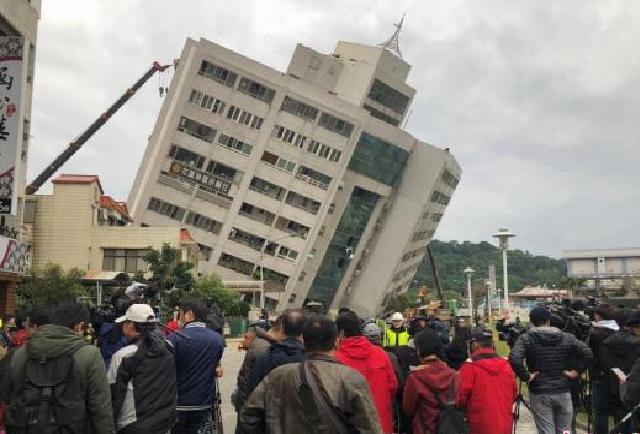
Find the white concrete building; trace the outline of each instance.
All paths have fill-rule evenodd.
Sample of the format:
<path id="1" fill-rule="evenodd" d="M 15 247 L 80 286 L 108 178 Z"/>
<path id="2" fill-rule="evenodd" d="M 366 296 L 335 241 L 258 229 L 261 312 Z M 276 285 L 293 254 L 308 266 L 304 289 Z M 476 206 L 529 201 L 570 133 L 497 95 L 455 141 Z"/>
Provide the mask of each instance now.
<path id="1" fill-rule="evenodd" d="M 586 279 L 586 287 L 591 289 L 618 290 L 624 288 L 628 290 L 640 288 L 640 248 L 618 248 L 612 249 L 567 250 L 563 252 L 562 256 L 567 262 L 567 277 Z"/>
<path id="2" fill-rule="evenodd" d="M 347 305 L 363 315 L 375 314 L 389 295 L 406 291 L 460 178 L 460 168 L 450 152 L 422 142 L 398 127 L 406 117 L 415 90 L 405 83 L 411 66 L 386 48 L 339 41 L 333 54 L 323 54 L 298 44 L 285 74 L 202 38 L 199 42 L 188 38 L 127 202 L 136 224 L 152 226 L 187 226 L 204 254 L 198 271 L 218 273 L 225 280 L 256 278 L 259 264 L 265 268 L 265 279 L 282 287 L 278 309 L 301 306 L 307 299 L 322 303 L 325 311 Z"/>

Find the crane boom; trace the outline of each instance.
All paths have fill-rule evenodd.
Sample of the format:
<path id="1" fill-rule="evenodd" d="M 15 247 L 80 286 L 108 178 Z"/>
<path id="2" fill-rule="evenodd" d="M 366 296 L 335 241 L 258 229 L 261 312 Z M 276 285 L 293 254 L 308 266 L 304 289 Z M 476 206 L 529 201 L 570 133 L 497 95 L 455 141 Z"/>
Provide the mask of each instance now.
<path id="1" fill-rule="evenodd" d="M 96 133 L 144 84 L 153 76 L 156 71 L 163 71 L 171 65 L 162 65 L 155 61 L 151 68 L 146 71 L 144 75 L 103 113 L 83 132 L 72 142 L 68 145 L 66 149 L 57 157 L 26 187 L 26 193 L 30 195 L 33 194 L 45 183 Z"/>
<path id="2" fill-rule="evenodd" d="M 434 258 L 431 250 L 430 243 L 427 246 L 427 254 L 435 284 L 439 300 L 444 304 L 443 294 Z"/>

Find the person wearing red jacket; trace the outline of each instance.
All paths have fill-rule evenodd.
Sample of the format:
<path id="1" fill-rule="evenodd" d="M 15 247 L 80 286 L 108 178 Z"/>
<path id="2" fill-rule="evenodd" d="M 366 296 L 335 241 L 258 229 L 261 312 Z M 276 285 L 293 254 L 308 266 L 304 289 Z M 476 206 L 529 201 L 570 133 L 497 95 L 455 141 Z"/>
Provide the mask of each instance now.
<path id="1" fill-rule="evenodd" d="M 493 346 L 493 337 L 490 331 L 478 329 L 472 334 L 471 345 L 471 361 L 463 364 L 459 371 L 460 382 L 458 390 L 458 405 L 465 408 L 471 434 L 511 434 L 513 427 L 513 404 L 517 397 L 517 386 L 514 374 L 508 361 L 498 356 Z"/>
<path id="2" fill-rule="evenodd" d="M 392 402 L 398 389 L 398 382 L 389 358 L 383 349 L 373 345 L 361 332 L 360 321 L 355 313 L 348 311 L 338 317 L 336 324 L 341 337 L 339 347 L 333 356 L 340 362 L 360 372 L 368 383 L 377 411 L 381 427 L 385 434 L 393 434 L 393 419 Z"/>
<path id="3" fill-rule="evenodd" d="M 406 381 L 403 396 L 403 409 L 406 415 L 411 417 L 412 434 L 430 434 L 436 432 L 438 420 L 440 415 L 440 407 L 439 402 L 454 401 L 456 397 L 458 373 L 441 360 L 444 352 L 444 346 L 441 336 L 435 331 L 428 329 L 419 333 L 414 339 L 415 346 L 421 363 L 417 368 L 411 371 Z"/>

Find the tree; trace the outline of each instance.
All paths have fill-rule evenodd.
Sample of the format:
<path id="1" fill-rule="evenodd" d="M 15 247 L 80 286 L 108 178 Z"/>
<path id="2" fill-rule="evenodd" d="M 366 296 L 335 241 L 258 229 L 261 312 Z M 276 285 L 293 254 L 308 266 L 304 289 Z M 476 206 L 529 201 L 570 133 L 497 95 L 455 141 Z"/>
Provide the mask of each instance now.
<path id="1" fill-rule="evenodd" d="M 164 244 L 160 250 L 152 249 L 145 255 L 144 259 L 149 265 L 149 270 L 153 276 L 148 281 L 155 283 L 159 291 L 163 292 L 176 287 L 181 289 L 190 290 L 194 283 L 194 278 L 190 271 L 195 267 L 193 263 L 179 260 L 179 250 L 171 247 L 169 244 Z"/>
<path id="2" fill-rule="evenodd" d="M 64 301 L 75 300 L 79 297 L 83 296 L 87 296 L 89 292 L 86 287 L 82 285 L 81 279 L 84 274 L 82 270 L 76 268 L 72 269 L 65 273 L 61 266 L 56 264 L 47 264 L 44 269 L 35 271 L 30 275 L 24 278 L 22 282 L 18 287 L 16 292 L 18 305 L 22 307 L 31 307 L 35 305 L 53 305 Z"/>
<path id="3" fill-rule="evenodd" d="M 453 290 L 447 290 L 443 292 L 443 297 L 445 301 L 450 300 L 456 300 L 459 304 L 463 298 L 459 291 Z"/>
<path id="4" fill-rule="evenodd" d="M 196 282 L 191 293 L 194 296 L 205 299 L 213 299 L 225 315 L 232 316 L 245 316 L 249 313 L 250 306 L 242 300 L 241 294 L 229 288 L 225 288 L 218 276 L 214 274 L 203 276 L 203 277 Z"/>

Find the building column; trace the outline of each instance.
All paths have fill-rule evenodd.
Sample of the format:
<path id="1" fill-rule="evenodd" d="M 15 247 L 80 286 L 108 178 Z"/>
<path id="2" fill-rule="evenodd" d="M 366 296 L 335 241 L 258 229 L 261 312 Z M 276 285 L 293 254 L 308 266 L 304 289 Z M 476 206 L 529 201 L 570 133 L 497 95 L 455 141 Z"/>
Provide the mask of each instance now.
<path id="1" fill-rule="evenodd" d="M 0 283 L 0 314 L 14 314 L 16 309 L 16 295 L 17 281 L 9 280 L 2 280 Z"/>

